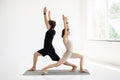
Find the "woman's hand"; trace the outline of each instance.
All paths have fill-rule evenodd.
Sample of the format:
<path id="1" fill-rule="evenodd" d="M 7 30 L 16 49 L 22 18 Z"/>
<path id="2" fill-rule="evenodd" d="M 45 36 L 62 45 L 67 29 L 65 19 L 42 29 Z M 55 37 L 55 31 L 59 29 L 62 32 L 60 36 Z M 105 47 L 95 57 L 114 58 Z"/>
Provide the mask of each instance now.
<path id="1" fill-rule="evenodd" d="M 65 21 L 65 16 L 63 14 L 62 17 L 63 21 Z"/>

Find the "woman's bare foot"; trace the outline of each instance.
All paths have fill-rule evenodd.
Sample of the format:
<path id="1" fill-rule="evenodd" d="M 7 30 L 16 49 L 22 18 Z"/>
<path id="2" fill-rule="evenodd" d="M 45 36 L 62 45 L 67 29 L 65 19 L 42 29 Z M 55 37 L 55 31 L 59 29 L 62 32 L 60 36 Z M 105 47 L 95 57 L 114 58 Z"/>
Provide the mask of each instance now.
<path id="1" fill-rule="evenodd" d="M 77 68 L 77 66 L 73 66 L 72 70 L 70 70 L 70 72 L 74 72 Z"/>
<path id="2" fill-rule="evenodd" d="M 41 70 L 42 74 L 42 75 L 46 75 L 48 72 L 44 69 Z"/>
<path id="3" fill-rule="evenodd" d="M 27 71 L 35 71 L 36 69 L 37 68 L 32 68 Z"/>

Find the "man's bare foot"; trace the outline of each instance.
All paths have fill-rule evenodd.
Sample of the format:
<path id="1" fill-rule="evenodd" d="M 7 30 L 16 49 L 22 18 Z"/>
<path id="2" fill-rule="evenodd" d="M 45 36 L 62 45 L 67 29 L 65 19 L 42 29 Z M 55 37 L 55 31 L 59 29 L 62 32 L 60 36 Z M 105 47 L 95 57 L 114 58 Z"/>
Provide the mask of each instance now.
<path id="1" fill-rule="evenodd" d="M 35 71 L 36 69 L 37 68 L 32 68 L 27 71 Z"/>
<path id="2" fill-rule="evenodd" d="M 82 73 L 86 73 L 88 71 L 85 69 L 81 69 L 80 72 Z"/>
<path id="3" fill-rule="evenodd" d="M 42 75 L 46 75 L 48 72 L 44 69 L 41 70 L 42 74 Z"/>
<path id="4" fill-rule="evenodd" d="M 70 70 L 70 72 L 74 72 L 77 68 L 77 66 L 73 66 L 72 70 Z"/>

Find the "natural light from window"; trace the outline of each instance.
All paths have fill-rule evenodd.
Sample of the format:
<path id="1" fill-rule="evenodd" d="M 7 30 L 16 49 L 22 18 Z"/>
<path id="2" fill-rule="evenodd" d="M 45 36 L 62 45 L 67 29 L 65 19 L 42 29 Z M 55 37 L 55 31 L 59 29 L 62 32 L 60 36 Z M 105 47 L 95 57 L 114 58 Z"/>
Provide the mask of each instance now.
<path id="1" fill-rule="evenodd" d="M 88 30 L 87 29 L 88 34 L 87 32 L 88 36 L 88 39 L 97 40 L 120 40 L 120 0 L 91 0 L 93 1 L 88 1 L 87 6 L 87 28 Z"/>

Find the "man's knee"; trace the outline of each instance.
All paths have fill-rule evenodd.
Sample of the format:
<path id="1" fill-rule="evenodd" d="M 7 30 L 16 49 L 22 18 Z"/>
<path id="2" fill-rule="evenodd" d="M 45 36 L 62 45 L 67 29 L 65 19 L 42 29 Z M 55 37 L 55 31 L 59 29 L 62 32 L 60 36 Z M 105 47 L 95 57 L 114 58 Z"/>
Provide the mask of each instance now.
<path id="1" fill-rule="evenodd" d="M 39 56 L 39 54 L 40 53 L 36 52 L 35 51 L 34 56 Z"/>

